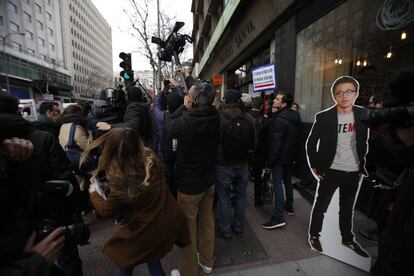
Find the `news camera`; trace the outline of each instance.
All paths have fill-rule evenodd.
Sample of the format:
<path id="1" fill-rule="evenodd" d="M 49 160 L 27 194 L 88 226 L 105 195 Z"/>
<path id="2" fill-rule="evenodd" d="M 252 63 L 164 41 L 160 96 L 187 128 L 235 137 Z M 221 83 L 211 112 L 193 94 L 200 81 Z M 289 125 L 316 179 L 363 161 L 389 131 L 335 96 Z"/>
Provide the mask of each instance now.
<path id="1" fill-rule="evenodd" d="M 162 48 L 157 54 L 158 58 L 163 61 L 169 62 L 172 61 L 172 56 L 174 56 L 176 64 L 181 65 L 178 58 L 178 54 L 182 53 L 184 49 L 186 42 L 192 43 L 191 37 L 185 34 L 181 34 L 177 32 L 186 24 L 183 22 L 176 22 L 174 27 L 172 31 L 169 35 L 167 39 L 164 41 L 160 38 L 152 36 L 151 42 L 158 45 Z"/>
<path id="2" fill-rule="evenodd" d="M 362 119 L 363 123 L 370 127 L 377 127 L 386 124 L 397 127 L 411 126 L 414 122 L 414 101 L 405 105 L 388 107 L 381 109 L 375 109 L 367 110 Z"/>
<path id="3" fill-rule="evenodd" d="M 66 226 L 62 218 L 66 218 L 69 216 L 73 216 L 73 212 L 70 208 L 70 201 L 69 197 L 73 194 L 74 189 L 71 183 L 65 180 L 52 180 L 44 183 L 41 187 L 40 191 L 37 195 L 35 203 L 35 223 L 36 237 L 37 241 L 41 241 L 57 228 L 62 227 L 64 228 L 65 242 L 82 245 L 88 244 L 90 233 L 88 226 L 83 223 L 80 219 L 73 219 L 78 222 Z"/>

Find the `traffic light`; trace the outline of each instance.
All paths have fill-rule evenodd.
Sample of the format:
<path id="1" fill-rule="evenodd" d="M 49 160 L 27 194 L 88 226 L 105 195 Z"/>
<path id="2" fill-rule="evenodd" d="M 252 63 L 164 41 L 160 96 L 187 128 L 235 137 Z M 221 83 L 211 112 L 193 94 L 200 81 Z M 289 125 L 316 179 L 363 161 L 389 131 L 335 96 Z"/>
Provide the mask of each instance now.
<path id="1" fill-rule="evenodd" d="M 131 53 L 127 53 L 121 52 L 119 55 L 119 56 L 122 60 L 122 61 L 119 66 L 124 69 L 121 71 L 120 75 L 124 80 L 126 82 L 130 82 L 134 80 L 134 73 L 132 69 L 132 64 Z"/>

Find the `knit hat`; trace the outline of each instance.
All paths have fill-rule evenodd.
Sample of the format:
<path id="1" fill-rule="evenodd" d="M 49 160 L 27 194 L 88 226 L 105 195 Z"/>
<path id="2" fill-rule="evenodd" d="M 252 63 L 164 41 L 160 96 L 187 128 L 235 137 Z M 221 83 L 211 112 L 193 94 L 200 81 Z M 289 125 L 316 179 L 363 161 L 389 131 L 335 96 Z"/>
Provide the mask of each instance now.
<path id="1" fill-rule="evenodd" d="M 242 97 L 242 93 L 239 91 L 234 89 L 230 89 L 225 92 L 224 99 L 226 104 L 233 103 L 237 103 L 240 98 Z"/>

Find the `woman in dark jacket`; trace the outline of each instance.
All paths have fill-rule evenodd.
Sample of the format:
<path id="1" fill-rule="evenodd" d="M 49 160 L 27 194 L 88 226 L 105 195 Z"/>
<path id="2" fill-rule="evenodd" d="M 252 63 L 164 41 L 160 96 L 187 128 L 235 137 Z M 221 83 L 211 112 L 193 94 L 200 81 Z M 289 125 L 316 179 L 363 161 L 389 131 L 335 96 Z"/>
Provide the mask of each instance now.
<path id="1" fill-rule="evenodd" d="M 117 128 L 97 139 L 84 154 L 84 158 L 96 147 L 104 146 L 95 175 L 104 174 L 110 188 L 110 192 L 106 200 L 98 193 L 99 189 L 96 184 L 92 184 L 90 190 L 90 198 L 98 213 L 103 217 L 109 217 L 115 215 L 118 210 L 123 209 L 126 217 L 126 224 L 116 232 L 106 244 L 104 248 L 104 254 L 110 257 L 120 270 L 118 275 L 132 275 L 134 266 L 147 262 L 151 275 L 165 275 L 162 268 L 160 261 L 172 248 L 175 243 L 181 247 L 190 243 L 188 228 L 184 215 L 171 195 L 165 182 L 160 163 L 153 151 L 145 147 L 139 135 L 132 129 Z"/>

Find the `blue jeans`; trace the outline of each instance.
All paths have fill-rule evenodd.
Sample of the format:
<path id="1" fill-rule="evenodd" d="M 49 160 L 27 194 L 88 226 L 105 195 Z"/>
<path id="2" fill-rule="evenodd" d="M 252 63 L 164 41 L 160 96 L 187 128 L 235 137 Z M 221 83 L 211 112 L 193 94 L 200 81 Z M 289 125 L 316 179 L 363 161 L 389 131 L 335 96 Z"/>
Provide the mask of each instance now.
<path id="1" fill-rule="evenodd" d="M 246 201 L 246 189 L 248 181 L 248 165 L 230 166 L 222 166 L 216 165 L 216 188 L 218 200 L 218 212 L 219 230 L 225 235 L 231 235 L 232 229 L 237 233 L 241 233 L 243 230 Z M 232 186 L 234 190 L 235 198 L 234 215 L 232 223 L 230 223 L 230 192 Z"/>
<path id="2" fill-rule="evenodd" d="M 165 276 L 165 274 L 161 264 L 160 261 L 151 261 L 153 262 L 148 262 L 147 265 L 151 276 Z M 134 267 L 130 267 L 128 268 L 120 268 L 119 273 L 118 271 L 118 276 L 132 276 Z"/>
<path id="3" fill-rule="evenodd" d="M 284 206 L 285 202 L 284 193 L 283 189 L 282 184 L 283 183 L 285 187 L 286 197 L 286 207 L 293 210 L 293 190 L 291 181 L 292 173 L 292 167 L 291 163 L 286 165 L 276 165 L 272 170 L 273 185 L 274 189 L 275 197 L 275 206 L 274 215 L 275 219 L 279 222 L 284 222 Z"/>

